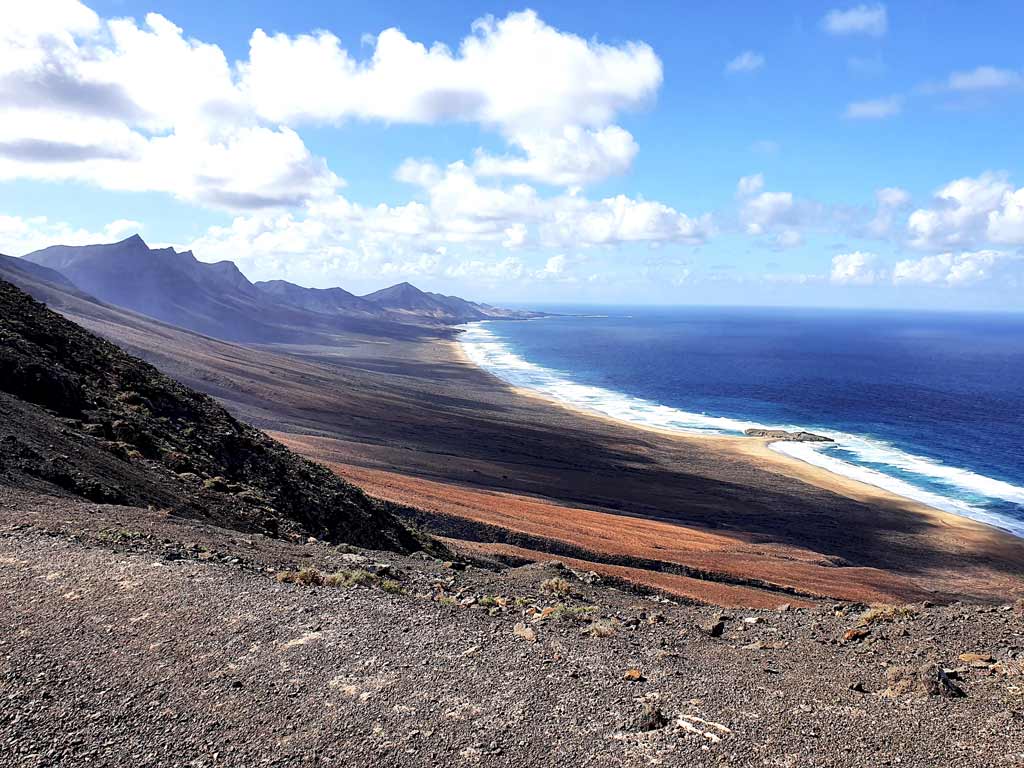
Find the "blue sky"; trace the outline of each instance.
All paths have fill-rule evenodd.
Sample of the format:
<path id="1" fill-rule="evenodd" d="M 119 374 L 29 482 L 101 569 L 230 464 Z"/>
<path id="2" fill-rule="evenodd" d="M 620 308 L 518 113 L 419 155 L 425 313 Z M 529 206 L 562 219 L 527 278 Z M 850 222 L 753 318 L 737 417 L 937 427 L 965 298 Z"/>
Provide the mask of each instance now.
<path id="1" fill-rule="evenodd" d="M 1015 31 L 1024 28 L 1024 6 L 1008 2 L 983 5 L 916 3 L 552 4 L 223 2 L 211 14 L 209 3 L 47 0 L 7 9 L 0 51 L 0 251 L 19 254 L 50 243 L 116 239 L 138 229 L 148 242 L 193 249 L 203 260 L 232 259 L 253 279 L 283 277 L 302 284 L 368 290 L 405 279 L 427 288 L 494 301 L 772 304 L 1024 309 L 1024 60 Z"/>

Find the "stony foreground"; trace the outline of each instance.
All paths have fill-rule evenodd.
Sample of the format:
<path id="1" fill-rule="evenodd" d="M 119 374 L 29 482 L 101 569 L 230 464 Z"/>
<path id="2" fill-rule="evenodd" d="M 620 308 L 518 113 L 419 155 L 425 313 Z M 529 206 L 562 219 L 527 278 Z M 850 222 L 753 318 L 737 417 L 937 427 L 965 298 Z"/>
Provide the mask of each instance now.
<path id="1" fill-rule="evenodd" d="M 618 589 L 554 564 L 498 569 L 304 542 L 286 542 L 178 520 L 160 512 L 59 500 L 0 490 L 0 766 L 472 765 L 1013 766 L 1024 764 L 1024 617 L 1011 606 L 912 606 L 874 609 L 830 604 L 808 609 L 717 614 L 713 608 L 680 605 Z"/>

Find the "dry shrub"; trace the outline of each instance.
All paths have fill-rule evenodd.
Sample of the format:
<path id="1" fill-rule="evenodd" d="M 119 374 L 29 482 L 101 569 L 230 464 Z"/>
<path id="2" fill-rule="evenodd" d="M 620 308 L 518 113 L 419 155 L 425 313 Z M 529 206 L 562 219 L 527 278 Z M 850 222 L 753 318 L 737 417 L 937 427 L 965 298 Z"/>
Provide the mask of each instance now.
<path id="1" fill-rule="evenodd" d="M 859 624 L 866 626 L 878 623 L 893 622 L 898 620 L 914 618 L 918 612 L 914 606 L 910 605 L 897 606 L 886 604 L 875 604 L 859 615 Z"/>
<path id="2" fill-rule="evenodd" d="M 541 584 L 541 591 L 550 594 L 562 596 L 569 596 L 571 593 L 571 588 L 569 582 L 563 578 L 559 577 L 553 577 L 545 580 Z"/>

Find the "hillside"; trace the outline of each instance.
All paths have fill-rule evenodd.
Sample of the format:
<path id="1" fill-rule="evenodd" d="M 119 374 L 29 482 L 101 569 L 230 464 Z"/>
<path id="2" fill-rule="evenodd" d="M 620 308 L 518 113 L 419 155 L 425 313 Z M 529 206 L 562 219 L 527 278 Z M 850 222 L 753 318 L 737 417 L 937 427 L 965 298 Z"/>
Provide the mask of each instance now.
<path id="1" fill-rule="evenodd" d="M 323 289 L 307 288 L 282 280 L 255 282 L 256 287 L 280 302 L 311 311 L 332 314 L 349 314 L 354 313 L 365 316 L 382 317 L 381 309 L 369 302 L 339 287 Z"/>
<path id="2" fill-rule="evenodd" d="M 96 502 L 167 508 L 177 516 L 207 520 L 228 527 L 272 533 L 299 533 L 380 548 L 412 549 L 418 546 L 413 536 L 391 516 L 387 508 L 320 466 L 295 455 L 263 433 L 234 419 L 214 400 L 185 387 L 43 306 L 8 282 L 0 281 L 0 443 L 0 472 L 4 485 L 55 495 L 76 497 Z"/>
<path id="3" fill-rule="evenodd" d="M 500 309 L 468 301 L 459 297 L 423 291 L 406 281 L 366 295 L 362 298 L 375 305 L 399 315 L 427 317 L 447 323 L 461 323 L 489 319 L 525 319 L 542 316 L 543 313 L 524 311 Z"/>

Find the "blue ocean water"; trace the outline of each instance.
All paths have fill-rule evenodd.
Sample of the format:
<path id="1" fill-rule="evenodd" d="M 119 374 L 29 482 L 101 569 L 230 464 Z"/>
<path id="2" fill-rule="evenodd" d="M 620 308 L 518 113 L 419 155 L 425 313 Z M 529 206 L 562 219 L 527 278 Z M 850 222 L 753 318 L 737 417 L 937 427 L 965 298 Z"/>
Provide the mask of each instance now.
<path id="1" fill-rule="evenodd" d="M 494 321 L 467 325 L 459 340 L 473 361 L 514 385 L 535 389 L 565 402 L 639 424 L 686 431 L 738 434 L 750 427 L 806 429 L 833 437 L 835 444 L 775 443 L 773 449 L 945 510 L 985 521 L 1024 535 L 1024 314 L 965 314 L 787 309 L 544 307 L 566 315 L 524 322 Z"/>

